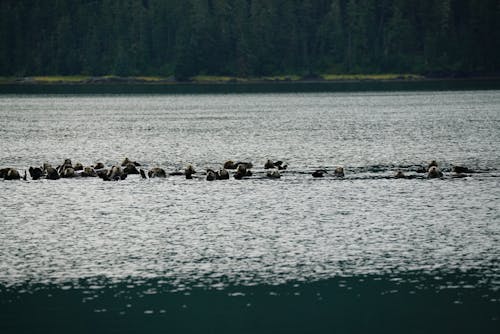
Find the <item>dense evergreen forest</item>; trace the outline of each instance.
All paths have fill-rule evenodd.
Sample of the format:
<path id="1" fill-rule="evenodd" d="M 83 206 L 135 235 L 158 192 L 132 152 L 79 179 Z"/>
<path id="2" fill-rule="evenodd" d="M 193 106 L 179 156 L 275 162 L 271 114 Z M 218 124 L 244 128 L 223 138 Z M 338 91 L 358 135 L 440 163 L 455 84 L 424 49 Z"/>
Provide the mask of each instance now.
<path id="1" fill-rule="evenodd" d="M 197 74 L 238 76 L 243 77 L 288 74 L 310 75 L 316 73 L 345 73 L 498 74 L 500 69 L 500 0 L 0 0 L 0 76 L 52 75 L 158 75 L 165 76 L 174 75 L 181 80 Z"/>

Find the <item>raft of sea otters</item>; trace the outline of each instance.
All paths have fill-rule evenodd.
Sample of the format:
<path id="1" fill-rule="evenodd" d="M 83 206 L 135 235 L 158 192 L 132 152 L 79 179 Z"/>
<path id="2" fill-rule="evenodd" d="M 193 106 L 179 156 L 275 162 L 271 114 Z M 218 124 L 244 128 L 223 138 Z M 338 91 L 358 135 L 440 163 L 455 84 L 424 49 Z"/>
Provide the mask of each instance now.
<path id="1" fill-rule="evenodd" d="M 168 173 L 163 169 L 159 167 L 155 167 L 148 170 L 142 169 L 140 164 L 127 158 L 125 158 L 121 164 L 107 168 L 103 163 L 99 162 L 93 165 L 84 167 L 80 162 L 73 165 L 70 159 L 66 159 L 62 164 L 54 168 L 48 162 L 39 167 L 29 167 L 28 171 L 32 180 L 44 179 L 55 180 L 62 178 L 87 177 L 99 177 L 106 181 L 113 181 L 124 180 L 128 175 L 135 174 L 140 174 L 142 178 L 164 178 L 168 175 L 173 176 L 185 176 L 186 179 L 192 179 L 196 172 L 192 165 L 188 165 L 183 171 L 177 171 Z M 230 170 L 235 179 L 241 179 L 252 176 L 252 170 L 253 164 L 250 162 L 235 162 L 230 160 L 225 162 L 219 170 L 207 169 L 205 173 L 198 173 L 208 181 L 230 179 Z M 281 171 L 286 170 L 288 166 L 281 161 L 267 160 L 263 167 L 266 170 L 265 177 L 277 179 L 281 177 Z M 427 178 L 439 178 L 443 177 L 443 173 L 439 168 L 437 162 L 433 160 L 426 166 L 422 166 L 416 171 L 419 173 L 425 173 Z M 27 174 L 25 169 L 23 177 L 16 168 L 2 168 L 0 171 L 0 178 L 7 180 L 27 180 Z M 311 175 L 316 178 L 324 177 L 326 173 L 337 178 L 343 178 L 345 175 L 343 167 L 337 167 L 330 173 L 325 169 L 314 170 Z M 459 166 L 453 166 L 451 169 L 453 177 L 463 177 L 472 172 L 468 167 Z M 412 178 L 413 176 L 405 175 L 403 171 L 397 170 L 392 178 Z"/>

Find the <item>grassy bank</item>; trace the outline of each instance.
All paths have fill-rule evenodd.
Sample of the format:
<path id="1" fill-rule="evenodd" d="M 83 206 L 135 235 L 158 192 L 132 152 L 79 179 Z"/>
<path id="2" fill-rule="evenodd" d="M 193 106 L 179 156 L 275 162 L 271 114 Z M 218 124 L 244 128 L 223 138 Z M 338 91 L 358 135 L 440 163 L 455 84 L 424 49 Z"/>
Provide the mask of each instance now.
<path id="1" fill-rule="evenodd" d="M 0 84 L 111 84 L 115 83 L 132 84 L 171 84 L 189 82 L 189 83 L 208 84 L 244 83 L 297 82 L 325 82 L 360 81 L 393 81 L 397 80 L 402 81 L 427 80 L 424 76 L 413 74 L 321 74 L 316 76 L 304 77 L 297 75 L 289 75 L 254 77 L 213 76 L 204 75 L 200 75 L 192 77 L 187 81 L 179 82 L 174 77 L 148 76 L 144 76 L 122 77 L 110 75 L 96 77 L 80 75 L 68 76 L 42 76 L 20 77 L 0 77 Z"/>

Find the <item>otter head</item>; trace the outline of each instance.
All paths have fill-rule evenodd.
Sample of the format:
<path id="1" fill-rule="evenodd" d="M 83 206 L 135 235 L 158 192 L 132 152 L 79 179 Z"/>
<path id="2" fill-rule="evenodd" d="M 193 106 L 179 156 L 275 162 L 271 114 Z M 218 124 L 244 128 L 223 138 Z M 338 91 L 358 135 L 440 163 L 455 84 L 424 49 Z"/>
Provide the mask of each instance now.
<path id="1" fill-rule="evenodd" d="M 275 168 L 275 164 L 272 160 L 268 159 L 264 165 L 264 169 L 270 169 Z"/>
<path id="2" fill-rule="evenodd" d="M 154 167 L 148 172 L 148 176 L 151 178 L 157 177 L 161 178 L 165 178 L 166 177 L 166 173 L 165 170 L 159 167 Z M 143 170 L 141 168 L 141 175 L 144 179 L 145 178 L 145 174 Z"/>
<path id="3" fill-rule="evenodd" d="M 191 179 L 192 178 L 192 174 L 195 174 L 196 172 L 193 167 L 193 166 L 189 164 L 185 169 L 185 175 L 187 179 Z"/>
<path id="4" fill-rule="evenodd" d="M 216 172 L 210 169 L 207 170 L 206 179 L 208 181 L 213 181 L 217 179 L 217 175 Z"/>
<path id="5" fill-rule="evenodd" d="M 96 177 L 97 175 L 95 171 L 92 167 L 87 167 L 89 166 L 85 167 L 82 173 L 82 176 L 85 177 Z"/>
<path id="6" fill-rule="evenodd" d="M 429 171 L 431 167 L 436 167 L 437 169 L 438 165 L 438 162 L 437 164 L 436 160 L 432 160 L 428 165 L 427 170 Z"/>
<path id="7" fill-rule="evenodd" d="M 96 169 L 97 171 L 97 169 L 101 169 L 105 168 L 104 164 L 102 162 L 98 162 L 94 165 L 96 166 L 93 166 L 95 170 Z"/>
<path id="8" fill-rule="evenodd" d="M 122 161 L 121 166 L 126 166 L 131 163 L 133 163 L 128 157 L 124 157 L 126 158 Z"/>
<path id="9" fill-rule="evenodd" d="M 442 172 L 436 167 L 438 166 L 431 166 L 428 171 L 428 178 L 439 178 L 443 176 Z"/>
<path id="10" fill-rule="evenodd" d="M 236 169 L 237 166 L 236 165 L 233 160 L 229 160 L 225 162 L 223 166 L 224 169 Z"/>
<path id="11" fill-rule="evenodd" d="M 340 166 L 338 167 L 334 170 L 334 175 L 337 177 L 344 177 L 344 168 Z"/>
<path id="12" fill-rule="evenodd" d="M 72 167 L 69 167 L 65 168 L 63 172 L 62 177 L 67 178 L 75 177 L 75 171 Z"/>
<path id="13" fill-rule="evenodd" d="M 220 169 L 217 175 L 218 179 L 222 180 L 227 179 L 229 179 L 229 174 L 227 170 L 225 169 Z"/>
<path id="14" fill-rule="evenodd" d="M 394 177 L 397 178 L 404 178 L 406 177 L 404 173 L 400 170 L 398 170 L 395 175 Z"/>

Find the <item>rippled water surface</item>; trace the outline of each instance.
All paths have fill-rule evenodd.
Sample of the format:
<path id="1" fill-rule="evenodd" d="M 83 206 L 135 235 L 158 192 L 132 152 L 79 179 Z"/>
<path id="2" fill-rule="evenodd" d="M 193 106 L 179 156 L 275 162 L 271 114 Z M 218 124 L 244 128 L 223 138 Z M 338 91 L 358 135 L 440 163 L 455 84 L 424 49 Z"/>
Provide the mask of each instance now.
<path id="1" fill-rule="evenodd" d="M 498 310 L 500 279 L 500 91 L 281 94 L 52 96 L 0 95 L 0 167 L 15 167 L 22 172 L 30 166 L 38 166 L 47 161 L 56 166 L 66 158 L 88 165 L 100 161 L 112 166 L 127 157 L 140 162 L 146 170 L 157 165 L 174 172 L 191 162 L 199 172 L 209 168 L 219 168 L 226 159 L 254 162 L 254 176 L 248 179 L 207 182 L 201 173 L 191 181 L 179 176 L 146 180 L 134 175 L 121 182 L 104 182 L 99 178 L 26 181 L 0 181 L 0 286 L 30 288 L 39 285 L 85 285 L 128 284 L 145 287 L 136 281 L 154 280 L 154 287 L 167 281 L 169 291 L 283 285 L 293 282 L 324 282 L 341 277 L 381 276 L 412 282 L 407 276 L 417 272 L 432 278 L 449 275 L 439 287 L 486 289 L 481 294 L 490 308 Z M 279 180 L 266 179 L 262 166 L 268 158 L 285 161 L 289 167 Z M 429 180 L 416 171 L 434 158 L 444 170 L 444 178 Z M 344 166 L 347 174 L 342 180 L 329 175 L 317 180 L 309 174 L 320 167 L 332 172 L 336 166 Z M 464 178 L 452 178 L 451 165 L 464 165 L 475 171 Z M 392 179 L 397 169 L 404 170 L 412 179 Z M 498 322 L 498 311 L 486 319 Z M 449 300 L 461 302 L 459 295 Z"/>

